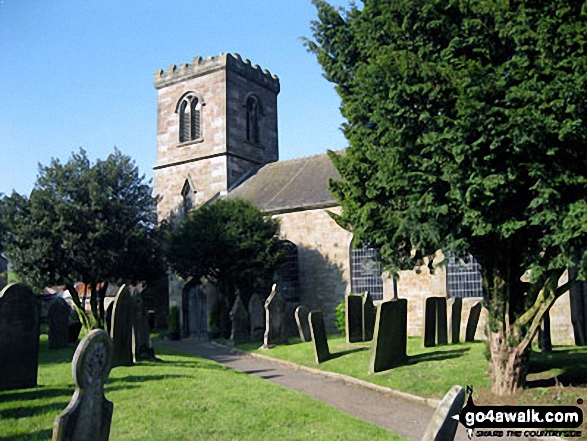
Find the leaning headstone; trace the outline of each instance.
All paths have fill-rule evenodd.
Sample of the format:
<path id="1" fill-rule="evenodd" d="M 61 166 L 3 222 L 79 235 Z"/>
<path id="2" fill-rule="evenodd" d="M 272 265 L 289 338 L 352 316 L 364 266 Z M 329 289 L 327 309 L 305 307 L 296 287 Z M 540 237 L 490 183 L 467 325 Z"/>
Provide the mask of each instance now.
<path id="1" fill-rule="evenodd" d="M 363 341 L 363 301 L 361 296 L 355 295 L 347 295 L 345 298 L 345 308 L 346 334 L 347 342 L 351 343 Z"/>
<path id="2" fill-rule="evenodd" d="M 104 395 L 104 384 L 108 377 L 111 367 L 113 347 L 113 342 L 106 332 L 102 330 L 93 330 L 84 337 L 76 349 L 72 363 L 72 374 L 76 389 L 71 401 L 64 411 L 55 418 L 52 441 L 105 441 L 109 440 L 109 435 L 113 411 L 113 403 L 107 400 Z"/>
<path id="3" fill-rule="evenodd" d="M 477 329 L 478 324 L 482 308 L 481 302 L 477 302 L 470 310 L 469 315 L 467 323 L 465 337 L 465 341 L 469 342 L 473 342 L 475 338 L 475 334 Z"/>
<path id="4" fill-rule="evenodd" d="M 132 341 L 133 357 L 134 361 L 156 360 L 155 354 L 151 342 L 147 311 L 143 299 L 142 292 L 136 289 L 131 296 L 132 304 Z"/>
<path id="5" fill-rule="evenodd" d="M 363 305 L 363 341 L 370 341 L 373 339 L 373 335 L 375 326 L 375 321 L 377 310 L 373 302 L 372 297 L 367 291 L 362 299 Z"/>
<path id="6" fill-rule="evenodd" d="M 423 331 L 423 347 L 431 347 L 435 346 L 436 342 L 436 328 L 437 324 L 436 322 L 437 318 L 436 309 L 436 301 L 434 297 L 429 297 L 424 300 L 424 311 L 423 318 L 424 316 Z"/>
<path id="7" fill-rule="evenodd" d="M 243 343 L 249 341 L 250 335 L 250 324 L 249 315 L 239 294 L 236 298 L 234 305 L 230 312 L 230 316 L 232 323 L 230 341 L 234 344 Z"/>
<path id="8" fill-rule="evenodd" d="M 114 304 L 114 300 L 113 302 L 112 300 L 106 309 L 105 314 L 105 319 L 107 330 L 110 336 L 111 334 L 112 312 L 113 310 Z"/>
<path id="9" fill-rule="evenodd" d="M 114 345 L 112 367 L 133 365 L 132 336 L 132 301 L 130 292 L 127 286 L 123 285 L 120 289 L 115 299 L 112 314 L 111 335 Z"/>
<path id="10" fill-rule="evenodd" d="M 456 344 L 460 342 L 460 329 L 461 325 L 462 305 L 462 298 L 456 297 L 448 300 L 448 304 L 450 312 L 449 329 L 449 339 L 451 343 Z"/>
<path id="11" fill-rule="evenodd" d="M 249 300 L 248 309 L 250 320 L 251 333 L 250 337 L 253 342 L 263 341 L 265 329 L 265 311 L 263 303 L 259 295 L 254 293 Z"/>
<path id="12" fill-rule="evenodd" d="M 32 290 L 25 285 L 20 283 L 7 285 L 0 293 L 0 390 L 20 389 L 36 387 L 37 383 L 39 343 L 39 323 L 36 299 Z"/>
<path id="13" fill-rule="evenodd" d="M 311 335 L 314 346 L 315 357 L 317 364 L 327 361 L 330 357 L 330 353 L 328 345 L 327 336 L 324 323 L 323 316 L 321 311 L 312 311 L 309 315 L 309 320 Z"/>
<path id="14" fill-rule="evenodd" d="M 297 325 L 300 338 L 303 342 L 307 342 L 311 341 L 311 334 L 309 324 L 309 311 L 307 307 L 303 305 L 301 305 L 296 308 L 295 313 L 295 318 Z"/>
<path id="15" fill-rule="evenodd" d="M 407 299 L 395 299 L 380 304 L 377 310 L 374 341 L 371 351 L 370 365 L 369 372 L 374 373 L 390 369 L 405 362 L 407 358 Z"/>
<path id="16" fill-rule="evenodd" d="M 49 308 L 48 315 L 49 327 L 48 331 L 49 345 L 50 349 L 62 348 L 67 346 L 69 342 L 69 324 L 71 312 L 71 308 L 65 300 L 60 297 L 56 297 L 52 302 Z"/>
<path id="17" fill-rule="evenodd" d="M 438 405 L 429 423 L 421 441 L 450 441 L 454 440 L 458 425 L 458 419 L 456 420 L 452 417 L 459 414 L 463 406 L 465 399 L 465 390 L 460 386 L 454 386 L 445 396 Z"/>
<path id="18" fill-rule="evenodd" d="M 276 284 L 274 284 L 270 295 L 265 303 L 265 324 L 264 343 L 263 348 L 267 349 L 277 344 L 281 344 L 286 342 L 285 335 L 285 302 Z"/>
<path id="19" fill-rule="evenodd" d="M 436 322 L 436 340 L 437 344 L 442 345 L 448 344 L 447 323 L 447 299 L 444 297 L 436 297 L 436 313 L 437 317 Z"/>

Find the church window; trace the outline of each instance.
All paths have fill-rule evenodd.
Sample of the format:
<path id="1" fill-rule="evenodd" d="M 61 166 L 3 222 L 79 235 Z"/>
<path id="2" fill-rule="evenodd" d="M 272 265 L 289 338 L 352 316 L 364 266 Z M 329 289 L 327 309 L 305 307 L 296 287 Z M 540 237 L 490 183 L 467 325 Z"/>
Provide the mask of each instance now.
<path id="1" fill-rule="evenodd" d="M 351 289 L 353 293 L 358 294 L 368 291 L 371 295 L 373 300 L 383 300 L 382 264 L 379 255 L 379 251 L 375 248 L 368 247 L 364 246 L 356 248 L 351 246 L 350 254 L 351 260 Z"/>
<path id="2" fill-rule="evenodd" d="M 458 252 L 450 251 L 446 253 L 448 258 L 447 273 L 447 289 L 449 297 L 483 297 L 482 281 L 481 266 L 471 254 L 464 252 Z"/>
<path id="3" fill-rule="evenodd" d="M 191 92 L 184 95 L 179 102 L 176 111 L 179 117 L 179 142 L 182 143 L 197 140 L 201 138 L 201 108 L 204 104 L 202 100 L 195 93 Z"/>
<path id="4" fill-rule="evenodd" d="M 260 141 L 259 130 L 260 103 L 258 98 L 254 95 L 250 95 L 247 99 L 246 104 L 246 135 L 247 141 L 258 145 Z"/>
<path id="5" fill-rule="evenodd" d="M 181 210 L 183 217 L 186 217 L 189 213 L 195 206 L 195 195 L 196 191 L 194 186 L 190 177 L 188 176 L 184 183 L 181 193 L 182 199 Z"/>

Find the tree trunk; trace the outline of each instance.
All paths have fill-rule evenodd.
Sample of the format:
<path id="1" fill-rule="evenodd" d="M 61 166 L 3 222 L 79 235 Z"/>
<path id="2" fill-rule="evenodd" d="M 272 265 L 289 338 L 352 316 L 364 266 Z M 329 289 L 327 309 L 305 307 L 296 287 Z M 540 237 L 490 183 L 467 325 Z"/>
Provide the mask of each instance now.
<path id="1" fill-rule="evenodd" d="M 520 343 L 520 338 L 511 332 L 508 334 L 502 328 L 495 332 L 489 330 L 488 342 L 491 355 L 490 367 L 489 368 L 492 381 L 492 391 L 495 395 L 502 396 L 515 394 L 518 390 L 524 386 L 529 367 L 529 358 L 531 349 L 530 345 Z M 514 346 L 510 346 L 510 342 L 519 342 Z"/>

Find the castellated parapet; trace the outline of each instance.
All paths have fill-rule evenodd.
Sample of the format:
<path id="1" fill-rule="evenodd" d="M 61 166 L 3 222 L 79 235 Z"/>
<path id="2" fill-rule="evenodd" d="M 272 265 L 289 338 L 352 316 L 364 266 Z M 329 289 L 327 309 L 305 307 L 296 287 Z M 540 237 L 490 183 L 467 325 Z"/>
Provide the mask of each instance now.
<path id="1" fill-rule="evenodd" d="M 258 65 L 254 65 L 247 59 L 243 60 L 239 54 L 227 54 L 223 53 L 215 56 L 204 58 L 200 56 L 195 57 L 191 64 L 185 63 L 178 66 L 172 64 L 166 71 L 158 70 L 155 74 L 155 88 L 158 89 L 193 78 L 209 74 L 217 70 L 224 69 L 230 70 L 257 84 L 266 88 L 278 94 L 280 90 L 279 78 L 265 69 L 261 69 Z"/>

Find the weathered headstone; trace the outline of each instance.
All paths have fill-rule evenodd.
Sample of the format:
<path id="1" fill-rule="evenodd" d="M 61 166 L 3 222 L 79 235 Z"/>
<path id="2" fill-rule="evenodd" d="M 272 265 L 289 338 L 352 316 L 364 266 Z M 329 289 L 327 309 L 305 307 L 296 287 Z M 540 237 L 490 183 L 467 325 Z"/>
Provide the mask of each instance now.
<path id="1" fill-rule="evenodd" d="M 345 308 L 346 334 L 347 342 L 351 343 L 363 341 L 363 301 L 361 296 L 353 295 L 347 295 L 345 298 Z"/>
<path id="2" fill-rule="evenodd" d="M 449 334 L 449 339 L 451 343 L 456 344 L 460 342 L 460 333 L 462 310 L 462 298 L 456 297 L 448 300 L 448 305 L 450 309 Z"/>
<path id="3" fill-rule="evenodd" d="M 377 309 L 374 304 L 370 293 L 366 292 L 362 299 L 363 305 L 363 341 L 371 341 L 373 338 Z"/>
<path id="4" fill-rule="evenodd" d="M 24 284 L 18 283 L 6 286 L 0 293 L 0 390 L 20 389 L 36 387 L 37 383 L 39 339 L 39 323 L 36 299 L 34 293 Z"/>
<path id="5" fill-rule="evenodd" d="M 452 418 L 454 415 L 458 415 L 462 408 L 465 400 L 465 390 L 460 386 L 454 386 L 445 396 L 438 405 L 428 425 L 424 435 L 421 441 L 450 441 L 454 440 L 459 421 Z"/>
<path id="6" fill-rule="evenodd" d="M 230 312 L 230 316 L 232 323 L 231 334 L 230 339 L 233 344 L 243 343 L 249 341 L 250 337 L 250 324 L 249 315 L 241 298 L 240 294 L 238 294 L 233 307 Z"/>
<path id="7" fill-rule="evenodd" d="M 254 293 L 249 300 L 248 309 L 250 320 L 251 333 L 250 337 L 253 342 L 263 341 L 264 334 L 265 330 L 265 311 L 263 303 L 259 295 Z"/>
<path id="8" fill-rule="evenodd" d="M 155 354 L 151 342 L 147 311 L 143 301 L 142 292 L 137 289 L 131 294 L 132 306 L 132 345 L 134 361 L 156 360 Z"/>
<path id="9" fill-rule="evenodd" d="M 73 343 L 77 342 L 78 339 L 82 328 L 83 327 L 82 323 L 78 320 L 70 322 L 69 327 L 69 343 Z"/>
<path id="10" fill-rule="evenodd" d="M 571 321 L 574 333 L 575 343 L 578 346 L 583 346 L 587 345 L 587 282 L 583 281 L 578 281 L 570 288 L 570 303 Z M 576 277 L 576 268 L 569 269 L 569 277 Z"/>
<path id="11" fill-rule="evenodd" d="M 104 397 L 104 384 L 108 377 L 111 367 L 113 347 L 113 342 L 106 332 L 102 330 L 93 330 L 82 339 L 75 352 L 72 364 L 72 374 L 76 389 L 71 401 L 64 411 L 55 418 L 52 441 L 108 441 L 114 405 Z"/>
<path id="12" fill-rule="evenodd" d="M 112 301 L 108 306 L 106 309 L 105 314 L 105 319 L 107 330 L 107 331 L 111 336 L 111 332 L 112 314 L 114 305 L 114 301 Z"/>
<path id="13" fill-rule="evenodd" d="M 542 352 L 551 352 L 552 350 L 551 330 L 550 325 L 550 316 L 549 312 L 546 312 L 541 323 L 540 327 L 538 331 L 538 343 L 539 347 Z"/>
<path id="14" fill-rule="evenodd" d="M 323 316 L 321 311 L 312 311 L 309 315 L 309 321 L 311 334 L 314 347 L 315 357 L 317 364 L 327 361 L 330 357 L 330 353 L 327 338 Z"/>
<path id="15" fill-rule="evenodd" d="M 129 289 L 126 285 L 122 285 L 114 301 L 111 326 L 111 335 L 114 346 L 112 367 L 133 365 L 132 336 L 132 301 Z"/>
<path id="16" fill-rule="evenodd" d="M 469 342 L 473 342 L 475 338 L 475 334 L 477 329 L 478 324 L 482 308 L 481 302 L 477 302 L 470 310 L 469 315 L 467 323 L 465 337 L 465 341 Z"/>
<path id="17" fill-rule="evenodd" d="M 265 303 L 265 328 L 263 349 L 267 349 L 277 344 L 281 344 L 286 342 L 285 335 L 285 302 L 276 284 L 273 284 L 271 293 Z"/>
<path id="18" fill-rule="evenodd" d="M 395 299 L 380 304 L 377 310 L 374 341 L 371 351 L 370 365 L 369 372 L 374 373 L 390 369 L 405 362 L 407 358 L 407 299 Z"/>
<path id="19" fill-rule="evenodd" d="M 424 316 L 423 331 L 423 347 L 431 347 L 435 346 L 436 342 L 436 322 L 437 318 L 436 309 L 436 301 L 434 297 L 429 297 L 424 300 L 424 311 L 423 318 Z"/>
<path id="20" fill-rule="evenodd" d="M 436 312 L 437 316 L 436 323 L 437 324 L 436 331 L 436 340 L 437 344 L 442 345 L 448 344 L 447 321 L 447 299 L 444 297 L 436 297 Z"/>
<path id="21" fill-rule="evenodd" d="M 48 313 L 49 329 L 48 328 L 49 346 L 50 349 L 62 348 L 67 346 L 69 342 L 69 324 L 71 312 L 71 308 L 67 302 L 61 297 L 56 297 L 51 303 Z"/>
<path id="22" fill-rule="evenodd" d="M 311 334 L 309 324 L 309 311 L 307 307 L 303 305 L 301 305 L 296 308 L 295 313 L 295 318 L 297 325 L 300 337 L 303 342 L 307 342 L 311 341 Z"/>

